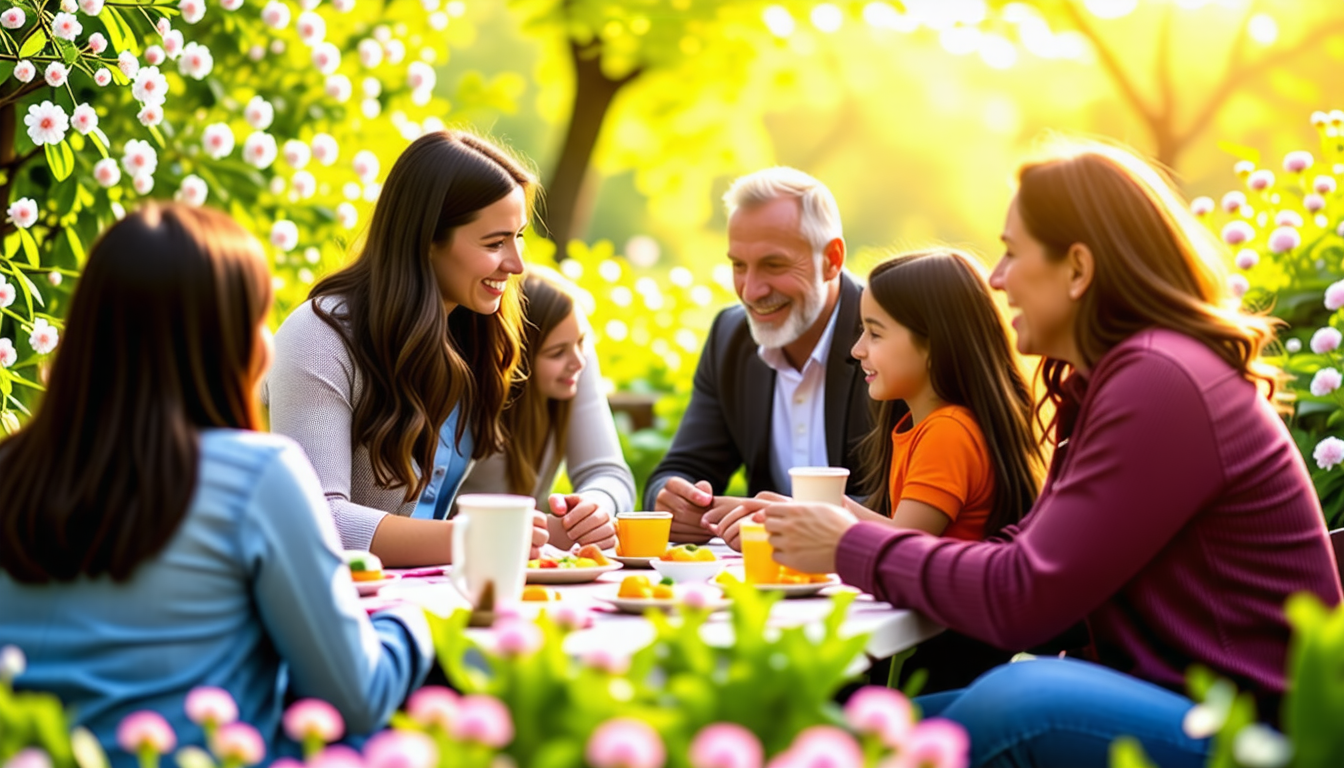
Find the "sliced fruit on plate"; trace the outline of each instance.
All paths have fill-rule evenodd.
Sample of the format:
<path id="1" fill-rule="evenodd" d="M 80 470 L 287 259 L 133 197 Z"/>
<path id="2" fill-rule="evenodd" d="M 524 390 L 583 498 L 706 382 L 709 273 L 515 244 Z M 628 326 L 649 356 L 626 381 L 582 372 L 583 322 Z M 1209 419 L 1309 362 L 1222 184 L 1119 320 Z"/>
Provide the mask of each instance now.
<path id="1" fill-rule="evenodd" d="M 585 558 L 593 560 L 595 566 L 605 566 L 611 564 L 611 562 L 597 545 L 593 544 L 581 546 L 575 555 L 579 558 Z"/>
<path id="2" fill-rule="evenodd" d="M 358 550 L 345 550 L 344 555 L 345 561 L 350 570 L 352 580 L 358 582 L 377 581 L 384 578 L 383 567 L 380 559 L 370 552 Z"/>
<path id="3" fill-rule="evenodd" d="M 526 585 L 523 590 L 521 600 L 527 602 L 542 602 L 557 601 L 561 599 L 559 591 L 541 586 L 535 585 Z"/>
<path id="4" fill-rule="evenodd" d="M 700 562 L 713 561 L 718 559 L 714 552 L 707 547 L 691 544 L 686 544 L 669 548 L 659 559 L 664 561 L 683 562 Z"/>

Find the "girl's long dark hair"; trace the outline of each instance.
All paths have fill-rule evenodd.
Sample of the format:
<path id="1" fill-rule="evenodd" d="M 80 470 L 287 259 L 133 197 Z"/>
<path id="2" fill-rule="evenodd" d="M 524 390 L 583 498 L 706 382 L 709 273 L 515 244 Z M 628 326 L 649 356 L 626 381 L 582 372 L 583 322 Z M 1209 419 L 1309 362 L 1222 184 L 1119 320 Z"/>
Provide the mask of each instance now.
<path id="1" fill-rule="evenodd" d="M 18 582 L 41 583 L 107 575 L 120 582 L 130 578 L 136 566 L 163 550 L 185 515 L 197 481 L 201 428 L 257 429 L 260 423 L 255 389 L 261 368 L 256 333 L 270 306 L 270 278 L 260 244 L 228 216 L 211 210 L 171 204 L 150 204 L 109 227 L 92 248 L 72 301 L 44 398 L 31 423 L 0 445 L 0 476 L 4 476 L 5 500 L 0 506 L 0 567 Z"/>
<path id="2" fill-rule="evenodd" d="M 441 131 L 420 136 L 395 162 L 381 191 L 362 250 L 354 263 L 320 281 L 310 293 L 315 313 L 340 333 L 363 380 L 363 392 L 354 408 L 351 440 L 368 448 L 375 483 L 384 488 L 406 488 L 405 501 L 415 499 L 429 482 L 431 473 L 415 471 L 432 465 L 441 427 L 459 401 L 466 408 L 455 433 L 459 441 L 469 427 L 474 437 L 474 459 L 502 451 L 507 441 L 500 419 L 520 362 L 521 313 L 516 282 L 510 279 L 497 314 L 481 315 L 462 307 L 448 314 L 429 257 L 430 245 L 447 242 L 457 228 L 474 220 L 482 210 L 522 186 L 531 205 L 536 185 L 534 177 L 496 146 L 467 132 Z M 323 297 L 340 300 L 324 307 Z"/>
<path id="3" fill-rule="evenodd" d="M 1036 500 L 1043 464 L 1039 444 L 1032 432 L 1032 396 L 982 270 L 969 255 L 949 249 L 899 255 L 878 265 L 871 272 L 866 290 L 890 317 L 910 331 L 918 344 L 928 350 L 931 386 L 940 401 L 969 408 L 981 430 L 989 450 L 995 480 L 992 507 L 985 529 L 986 536 L 1020 520 Z M 888 478 L 893 451 L 892 434 L 899 420 L 892 401 L 874 402 L 874 427 L 861 444 L 865 487 L 873 490 L 866 503 L 871 508 L 891 514 L 900 500 L 890 498 Z"/>
<path id="4" fill-rule="evenodd" d="M 509 439 L 505 447 L 508 483 L 511 492 L 529 496 L 534 492 L 539 468 L 549 442 L 554 442 L 557 451 L 563 451 L 568 431 L 573 400 L 557 400 L 547 397 L 538 391 L 532 376 L 537 356 L 548 335 L 575 310 L 575 302 L 564 286 L 554 279 L 530 268 L 523 281 L 525 316 L 523 349 L 529 377 L 514 384 L 512 401 L 502 416 Z"/>

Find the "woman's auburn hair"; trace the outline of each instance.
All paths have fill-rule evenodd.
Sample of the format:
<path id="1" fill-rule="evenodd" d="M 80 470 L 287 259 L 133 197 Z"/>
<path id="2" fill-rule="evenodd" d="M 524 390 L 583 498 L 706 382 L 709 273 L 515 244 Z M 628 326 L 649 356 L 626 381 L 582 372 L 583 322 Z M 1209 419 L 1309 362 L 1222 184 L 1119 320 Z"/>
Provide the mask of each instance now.
<path id="1" fill-rule="evenodd" d="M 213 210 L 168 203 L 150 203 L 110 226 L 94 243 L 71 301 L 61 344 L 51 368 L 46 394 L 30 423 L 0 445 L 0 476 L 5 477 L 5 501 L 0 506 L 0 567 L 19 583 L 69 581 L 81 576 L 129 580 L 137 566 L 162 551 L 185 518 L 198 478 L 200 430 L 208 428 L 257 429 L 261 426 L 256 391 L 262 365 L 256 334 L 271 304 L 271 280 L 261 244 L 228 216 Z"/>
<path id="2" fill-rule="evenodd" d="M 1037 496 L 1044 465 L 1039 442 L 1032 433 L 1032 395 L 981 267 L 968 255 L 950 248 L 898 255 L 877 265 L 870 274 L 866 291 L 893 320 L 910 331 L 916 343 L 928 353 L 930 383 L 939 401 L 968 408 L 984 436 L 994 477 L 991 507 L 985 530 L 987 536 L 1019 521 L 1030 509 Z M 893 401 L 873 401 L 874 427 L 860 445 L 868 507 L 891 516 L 900 500 L 890 497 L 889 481 L 894 450 L 892 435 L 900 421 Z"/>
<path id="3" fill-rule="evenodd" d="M 363 390 L 354 407 L 351 440 L 367 448 L 376 485 L 385 488 L 406 488 L 405 501 L 416 499 L 428 484 L 432 467 L 442 426 L 458 404 L 464 409 L 454 436 L 458 442 L 469 428 L 474 438 L 473 459 L 502 451 L 507 441 L 500 417 L 517 374 L 521 353 L 521 312 L 517 280 L 509 280 L 497 313 L 483 316 L 463 307 L 447 312 L 429 255 L 431 245 L 449 242 L 457 228 L 478 218 L 481 210 L 522 187 L 530 213 L 537 187 L 535 177 L 497 146 L 468 132 L 449 130 L 428 133 L 412 143 L 394 163 L 383 186 L 360 253 L 349 266 L 321 280 L 309 294 L 315 313 L 340 334 L 363 381 Z"/>
<path id="4" fill-rule="evenodd" d="M 563 450 L 569 427 L 573 401 L 548 398 L 538 390 L 534 377 L 536 359 L 550 333 L 576 309 L 576 303 L 570 287 L 557 275 L 530 265 L 522 283 L 524 314 L 523 353 L 526 378 L 515 382 L 511 400 L 502 417 L 508 439 L 504 450 L 507 468 L 506 475 L 510 491 L 522 495 L 533 496 L 540 466 L 548 444 L 554 444 L 557 451 Z"/>
<path id="5" fill-rule="evenodd" d="M 1090 368 L 1113 347 L 1136 333 L 1151 328 L 1169 329 L 1201 341 L 1247 380 L 1261 386 L 1272 399 L 1279 373 L 1259 359 L 1261 350 L 1275 339 L 1276 319 L 1242 312 L 1229 292 L 1222 262 L 1223 246 L 1193 215 L 1164 173 L 1130 151 L 1101 142 L 1072 139 L 1054 141 L 1042 155 L 1023 164 L 1018 171 L 1017 210 L 1029 234 L 1044 246 L 1046 257 L 1057 262 L 1077 243 L 1088 247 L 1095 267 L 1092 282 L 1081 298 L 1074 331 L 1082 362 Z M 1037 407 L 1063 401 L 1063 384 L 1072 367 L 1064 361 L 1044 358 L 1040 366 L 1046 396 Z"/>

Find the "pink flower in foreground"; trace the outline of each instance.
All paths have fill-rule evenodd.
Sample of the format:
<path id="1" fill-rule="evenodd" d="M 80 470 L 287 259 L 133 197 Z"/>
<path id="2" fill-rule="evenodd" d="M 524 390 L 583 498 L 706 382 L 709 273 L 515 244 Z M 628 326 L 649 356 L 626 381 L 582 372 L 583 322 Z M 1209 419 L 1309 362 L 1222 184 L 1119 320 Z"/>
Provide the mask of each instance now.
<path id="1" fill-rule="evenodd" d="M 1235 263 L 1238 268 L 1244 270 L 1250 270 L 1258 264 L 1260 257 L 1258 253 L 1252 249 L 1244 249 L 1239 252 L 1235 258 Z"/>
<path id="2" fill-rule="evenodd" d="M 611 675 L 617 675 L 622 674 L 628 670 L 630 665 L 630 657 L 614 652 L 608 648 L 599 646 L 592 649 L 583 654 L 582 661 L 584 665 Z"/>
<path id="3" fill-rule="evenodd" d="M 545 611 L 546 615 L 558 626 L 571 631 L 583 629 L 592 626 L 594 620 L 591 612 L 585 608 L 562 602 L 552 606 L 548 606 Z"/>
<path id="4" fill-rule="evenodd" d="M 1283 163 L 1284 170 L 1291 173 L 1300 173 L 1310 168 L 1314 163 L 1314 156 L 1308 151 L 1299 150 L 1290 152 L 1285 157 Z"/>
<path id="5" fill-rule="evenodd" d="M 1190 208 L 1193 214 L 1197 216 L 1202 216 L 1206 215 L 1214 210 L 1215 204 L 1211 197 L 1204 196 L 1200 196 L 1191 201 Z"/>
<path id="6" fill-rule="evenodd" d="M 9 206 L 7 213 L 10 220 L 19 228 L 29 228 L 36 222 L 38 215 L 37 203 L 30 198 L 22 198 Z"/>
<path id="7" fill-rule="evenodd" d="M 452 723 L 451 736 L 456 740 L 473 742 L 497 749 L 505 747 L 512 741 L 514 734 L 513 722 L 509 711 L 498 699 L 483 695 L 470 695 L 460 699 L 457 719 Z"/>
<path id="8" fill-rule="evenodd" d="M 296 224 L 291 221 L 282 219 L 274 222 L 269 235 L 269 240 L 272 245 L 285 252 L 291 251 L 298 244 L 299 234 Z"/>
<path id="9" fill-rule="evenodd" d="M 413 731 L 395 730 L 385 730 L 372 737 L 364 747 L 364 757 L 369 768 L 431 768 L 438 764 L 438 750 L 434 742 L 425 734 Z"/>
<path id="10" fill-rule="evenodd" d="M 1327 326 L 1319 329 L 1312 335 L 1309 346 L 1315 354 L 1326 354 L 1339 348 L 1341 341 L 1344 341 L 1344 335 L 1339 330 Z"/>
<path id="11" fill-rule="evenodd" d="M 1303 202 L 1304 209 L 1309 213 L 1316 213 L 1324 209 L 1326 205 L 1326 200 L 1322 195 L 1315 193 L 1309 193 L 1304 197 Z"/>
<path id="12" fill-rule="evenodd" d="M 203 726 L 209 723 L 215 726 L 221 726 L 237 721 L 238 711 L 235 701 L 228 691 L 218 687 L 202 686 L 191 690 L 186 697 L 184 706 L 187 717 L 193 722 Z"/>
<path id="13" fill-rule="evenodd" d="M 680 600 L 686 607 L 701 610 L 708 609 L 719 597 L 720 591 L 707 584 L 687 584 L 682 589 Z"/>
<path id="14" fill-rule="evenodd" d="M 1226 223 L 1221 232 L 1222 239 L 1229 245 L 1239 245 L 1255 238 L 1255 231 L 1248 222 L 1238 220 Z"/>
<path id="15" fill-rule="evenodd" d="M 287 140 L 283 146 L 283 156 L 287 164 L 297 170 L 301 170 L 309 163 L 312 154 L 308 145 L 301 141 L 297 140 Z"/>
<path id="16" fill-rule="evenodd" d="M 104 188 L 109 188 L 118 184 L 121 178 L 121 171 L 114 158 L 105 158 L 95 163 L 93 170 L 93 174 L 96 181 Z"/>
<path id="17" fill-rule="evenodd" d="M 341 738 L 344 733 L 344 723 L 338 711 L 330 704 L 322 700 L 309 698 L 297 701 L 288 708 L 283 717 L 283 727 L 290 739 L 297 742 L 316 739 L 324 743 L 331 743 Z"/>
<path id="18" fill-rule="evenodd" d="M 1332 367 L 1326 367 L 1318 370 L 1313 376 L 1310 386 L 1310 391 L 1314 396 L 1321 397 L 1331 394 L 1344 384 L 1344 379 L 1339 370 Z"/>
<path id="19" fill-rule="evenodd" d="M 215 735 L 212 746 L 213 752 L 226 764 L 249 766 L 259 763 L 265 758 L 266 752 L 265 743 L 256 728 L 246 723 L 234 722 L 221 727 Z"/>
<path id="20" fill-rule="evenodd" d="M 964 768 L 969 765 L 970 741 L 965 729 L 955 722 L 940 718 L 930 718 L 919 723 L 911 732 L 901 754 L 903 764 L 923 768 Z"/>
<path id="21" fill-rule="evenodd" d="M 899 692 L 885 687 L 875 686 L 865 686 L 851 696 L 844 709 L 846 719 L 852 729 L 859 733 L 878 736 L 883 744 L 889 748 L 893 748 L 901 744 L 913 725 L 913 713 L 909 701 Z"/>
<path id="22" fill-rule="evenodd" d="M 1228 290 L 1234 297 L 1239 298 L 1243 297 L 1248 291 L 1250 287 L 1249 282 L 1245 276 L 1238 274 L 1234 274 L 1228 277 Z"/>
<path id="23" fill-rule="evenodd" d="M 26 21 L 26 16 L 23 10 L 17 7 L 13 7 L 0 14 L 0 25 L 7 29 L 17 29 L 22 27 Z"/>
<path id="24" fill-rule="evenodd" d="M 1248 176 L 1255 171 L 1256 167 L 1254 163 L 1248 160 L 1242 160 L 1235 163 L 1233 169 L 1234 173 L 1238 176 L 1244 178 Z"/>
<path id="25" fill-rule="evenodd" d="M 789 765 L 795 768 L 861 768 L 864 764 L 862 752 L 858 742 L 847 732 L 835 726 L 810 726 L 797 736 L 787 752 L 789 756 Z"/>
<path id="26" fill-rule="evenodd" d="M 296 23 L 296 30 L 302 42 L 310 46 L 316 45 L 324 40 L 327 29 L 325 21 L 322 16 L 310 10 L 306 10 L 300 14 Z"/>
<path id="27" fill-rule="evenodd" d="M 1240 210 L 1242 206 L 1247 205 L 1247 199 L 1245 194 L 1238 190 L 1227 192 L 1221 199 L 1221 206 L 1223 210 L 1229 213 L 1234 213 Z"/>
<path id="28" fill-rule="evenodd" d="M 1248 187 L 1256 191 L 1263 191 L 1273 186 L 1275 179 L 1273 172 L 1266 169 L 1262 169 L 1251 173 L 1247 180 Z"/>
<path id="29" fill-rule="evenodd" d="M 586 759 L 593 768 L 662 768 L 666 760 L 666 751 L 659 734 L 645 722 L 630 718 L 615 718 L 604 723 L 597 728 L 588 741 L 585 752 Z"/>
<path id="30" fill-rule="evenodd" d="M 528 655 L 535 652 L 542 646 L 544 638 L 539 627 L 532 621 L 520 619 L 519 620 L 499 622 L 495 630 L 497 651 L 502 655 L 510 657 Z"/>
<path id="31" fill-rule="evenodd" d="M 135 756 L 143 750 L 150 750 L 155 754 L 162 755 L 170 752 L 176 747 L 176 736 L 166 720 L 157 712 L 146 710 L 133 713 L 122 719 L 116 731 L 116 739 L 119 746 L 125 751 Z"/>
<path id="32" fill-rule="evenodd" d="M 274 107 L 270 102 L 259 96 L 254 96 L 248 103 L 244 110 L 244 116 L 247 122 L 256 130 L 264 130 L 271 125 L 274 117 Z"/>
<path id="33" fill-rule="evenodd" d="M 1313 452 L 1313 456 L 1319 468 L 1328 470 L 1344 461 L 1344 440 L 1334 437 L 1327 437 L 1318 443 Z"/>
<path id="34" fill-rule="evenodd" d="M 278 30 L 282 30 L 289 24 L 291 17 L 291 11 L 288 6 L 277 0 L 273 0 L 263 8 L 261 17 L 264 23 L 274 29 Z"/>
<path id="35" fill-rule="evenodd" d="M 1297 229 L 1291 226 L 1280 226 L 1271 233 L 1268 242 L 1271 252 L 1278 254 L 1293 250 L 1301 244 L 1301 236 Z"/>
<path id="36" fill-rule="evenodd" d="M 717 723 L 704 727 L 694 738 L 689 749 L 689 758 L 692 768 L 760 768 L 763 760 L 763 749 L 761 743 L 753 733 L 742 726 L 732 723 Z"/>
<path id="37" fill-rule="evenodd" d="M 52 763 L 50 757 L 44 750 L 33 747 L 28 747 L 17 752 L 4 764 L 4 768 L 52 768 Z"/>
<path id="38" fill-rule="evenodd" d="M 339 68 L 341 61 L 340 50 L 331 42 L 321 42 L 313 45 L 311 59 L 314 66 L 322 75 L 331 75 Z"/>
<path id="39" fill-rule="evenodd" d="M 208 196 L 209 189 L 207 183 L 202 179 L 194 174 L 190 174 L 182 179 L 178 190 L 174 198 L 189 205 L 198 206 L 203 205 Z"/>
<path id="40" fill-rule="evenodd" d="M 29 337 L 29 343 L 38 354 L 48 354 L 55 350 L 59 342 L 59 332 L 55 326 L 51 326 L 47 320 L 39 318 L 33 321 L 33 330 Z"/>
<path id="41" fill-rule="evenodd" d="M 265 169 L 273 163 L 278 153 L 275 138 L 270 134 L 260 131 L 255 131 L 245 139 L 243 147 L 243 159 L 251 165 L 259 169 Z"/>
<path id="42" fill-rule="evenodd" d="M 8 283 L 4 276 L 0 274 L 0 308 L 5 308 L 13 304 L 16 299 L 17 292 L 14 286 Z M 0 655 L 0 675 L 5 674 L 5 668 L 3 662 L 4 656 Z M 6 646 L 0 654 L 6 653 L 12 648 L 17 652 L 17 648 L 13 646 Z"/>
<path id="43" fill-rule="evenodd" d="M 105 0 L 78 0 L 77 4 L 78 8 L 88 15 L 93 16 L 99 15 L 105 4 Z"/>
<path id="44" fill-rule="evenodd" d="M 1331 311 L 1337 310 L 1344 306 L 1344 281 L 1338 281 L 1328 286 L 1325 292 L 1324 304 L 1327 309 Z"/>
<path id="45" fill-rule="evenodd" d="M 58 144 L 64 139 L 69 127 L 69 120 L 63 108 L 49 101 L 44 101 L 39 104 L 31 104 L 24 118 L 29 138 L 37 145 Z"/>
<path id="46" fill-rule="evenodd" d="M 309 759 L 308 768 L 365 768 L 364 758 L 355 750 L 345 745 L 334 745 L 325 748 Z M 281 766 L 278 761 L 272 764 L 272 768 L 302 768 L 303 764 L 295 761 L 295 766 Z"/>
<path id="47" fill-rule="evenodd" d="M 313 158 L 325 166 L 331 166 L 339 157 L 339 144 L 331 135 L 324 133 L 315 134 L 310 143 Z"/>
<path id="48" fill-rule="evenodd" d="M 1279 227 L 1299 227 L 1303 226 L 1303 217 L 1295 211 L 1290 209 L 1286 209 L 1278 212 L 1275 217 L 1275 225 Z"/>
<path id="49" fill-rule="evenodd" d="M 146 195 L 153 190 L 154 183 L 154 179 L 152 175 L 147 173 L 139 173 L 132 176 L 132 187 L 139 195 Z"/>
<path id="50" fill-rule="evenodd" d="M 409 697 L 406 708 L 407 714 L 417 722 L 426 727 L 437 726 L 445 731 L 449 730 L 458 713 L 460 698 L 454 691 L 442 686 L 426 686 L 419 689 Z"/>
<path id="51" fill-rule="evenodd" d="M 1323 195 L 1333 193 L 1336 189 L 1336 180 L 1331 176 L 1322 175 L 1316 177 L 1313 182 L 1313 188 L 1316 193 Z"/>

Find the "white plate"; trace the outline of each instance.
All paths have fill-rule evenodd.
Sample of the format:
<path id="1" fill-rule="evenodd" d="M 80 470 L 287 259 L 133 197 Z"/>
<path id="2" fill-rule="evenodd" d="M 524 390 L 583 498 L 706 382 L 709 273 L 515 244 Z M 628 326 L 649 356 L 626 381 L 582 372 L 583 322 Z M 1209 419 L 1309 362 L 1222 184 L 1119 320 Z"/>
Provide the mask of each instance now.
<path id="1" fill-rule="evenodd" d="M 526 582 L 534 584 L 571 584 L 586 583 L 594 581 L 603 574 L 623 568 L 621 563 L 612 563 L 604 566 L 581 568 L 527 568 Z"/>
<path id="2" fill-rule="evenodd" d="M 608 557 L 621 563 L 628 568 L 637 569 L 652 569 L 651 562 L 660 558 L 656 557 L 631 557 L 609 554 Z"/>
<path id="3" fill-rule="evenodd" d="M 371 596 L 376 595 L 381 588 L 397 581 L 397 577 L 393 576 L 377 580 L 367 581 L 353 581 L 360 596 Z"/>
<path id="4" fill-rule="evenodd" d="M 594 599 L 607 603 L 623 612 L 642 616 L 650 607 L 665 612 L 669 612 L 675 607 L 681 604 L 681 600 L 675 598 L 671 599 L 658 599 L 624 598 L 612 595 L 608 596 L 594 596 Z M 708 600 L 707 606 L 712 612 L 727 609 L 731 604 L 731 600 L 725 599 Z"/>
<path id="5" fill-rule="evenodd" d="M 757 589 L 763 591 L 772 591 L 781 592 L 786 598 L 814 596 L 824 589 L 842 584 L 837 575 L 828 575 L 828 580 L 824 582 L 801 584 L 753 584 Z"/>

